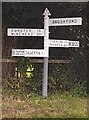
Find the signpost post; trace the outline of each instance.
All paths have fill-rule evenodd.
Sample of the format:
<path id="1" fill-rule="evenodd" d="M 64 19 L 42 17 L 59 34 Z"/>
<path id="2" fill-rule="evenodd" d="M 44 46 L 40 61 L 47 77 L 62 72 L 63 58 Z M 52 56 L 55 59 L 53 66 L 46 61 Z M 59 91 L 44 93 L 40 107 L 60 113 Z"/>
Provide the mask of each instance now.
<path id="1" fill-rule="evenodd" d="M 46 8 L 43 14 L 44 16 L 44 29 L 32 29 L 16 28 L 8 28 L 7 35 L 10 36 L 44 36 L 44 49 L 12 49 L 12 56 L 16 56 L 33 57 L 42 57 L 44 58 L 43 73 L 43 78 L 42 95 L 43 97 L 47 97 L 48 91 L 48 63 L 49 51 L 49 47 L 61 47 L 65 48 L 74 47 L 79 47 L 79 41 L 62 40 L 57 40 L 49 39 L 49 27 L 52 26 L 63 26 L 78 25 L 82 25 L 82 19 L 81 17 L 69 18 L 53 18 L 49 19 L 50 14 L 51 15 L 48 9 Z"/>
<path id="2" fill-rule="evenodd" d="M 49 57 L 49 48 L 48 44 L 49 36 L 49 17 L 47 17 L 51 15 L 47 8 L 46 8 L 43 14 L 44 16 L 44 48 L 46 52 L 46 55 L 47 53 Z M 44 61 L 43 70 L 43 82 L 42 95 L 43 97 L 47 97 L 47 95 L 48 91 L 47 93 L 48 89 L 47 91 L 48 85 L 48 57 L 44 57 Z"/>

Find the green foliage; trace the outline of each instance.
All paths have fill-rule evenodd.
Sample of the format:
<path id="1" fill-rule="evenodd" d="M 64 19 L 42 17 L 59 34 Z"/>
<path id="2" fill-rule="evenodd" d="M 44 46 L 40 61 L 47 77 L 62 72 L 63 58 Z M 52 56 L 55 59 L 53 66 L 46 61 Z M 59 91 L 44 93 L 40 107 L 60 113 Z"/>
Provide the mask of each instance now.
<path id="1" fill-rule="evenodd" d="M 19 85 L 21 80 L 22 84 L 22 88 L 24 92 L 27 92 L 31 90 L 32 77 L 32 75 L 29 79 L 26 74 L 28 67 L 29 66 L 30 66 L 29 62 L 29 58 L 19 57 L 18 60 L 18 64 L 17 65 L 21 72 L 21 78 L 19 78 Z M 21 86 L 20 85 L 20 87 L 21 87 Z"/>
<path id="2" fill-rule="evenodd" d="M 59 93 L 68 92 L 73 96 L 86 97 L 87 95 L 87 82 L 86 80 L 82 80 L 80 76 L 74 75 L 73 74 L 71 71 L 70 66 L 54 64 L 55 65 L 49 66 L 49 70 L 48 85 L 48 92 L 49 94 L 53 94 L 54 92 L 54 94 L 58 93 L 59 95 Z M 43 81 L 42 80 L 43 76 L 42 65 L 34 64 L 34 67 L 33 76 L 29 78 L 27 78 L 25 73 L 27 68 L 27 65 L 29 65 L 28 60 L 23 60 L 25 59 L 21 60 L 21 58 L 20 60 L 18 63 L 18 67 L 19 67 L 22 73 L 22 77 L 20 78 L 10 78 L 7 83 L 8 85 L 8 89 L 11 89 L 11 92 L 14 92 L 15 91 L 19 93 L 20 92 L 22 92 L 26 94 L 35 93 L 39 95 L 42 95 L 42 85 Z M 19 63 L 19 62 L 21 61 L 21 63 Z"/>
<path id="3" fill-rule="evenodd" d="M 58 67 L 58 65 L 54 65 L 53 69 L 52 67 L 53 70 L 50 76 L 49 77 L 49 92 L 52 93 L 66 92 L 69 91 L 71 95 L 76 96 L 82 97 L 87 96 L 87 81 L 85 80 L 81 80 L 81 77 L 77 76 L 78 75 L 73 75 L 72 71 L 71 71 L 67 68 L 66 70 L 66 66 L 64 69 L 64 67 L 59 65 Z"/>
<path id="4" fill-rule="evenodd" d="M 19 56 L 17 63 L 17 65 L 20 70 L 23 77 L 26 78 L 26 75 L 25 75 L 27 68 L 28 62 L 28 58 L 20 57 Z"/>
<path id="5" fill-rule="evenodd" d="M 84 83 L 79 82 L 74 85 L 73 86 L 73 87 L 70 91 L 70 92 L 72 95 L 73 96 L 86 97 L 87 95 L 87 85 L 84 85 Z"/>

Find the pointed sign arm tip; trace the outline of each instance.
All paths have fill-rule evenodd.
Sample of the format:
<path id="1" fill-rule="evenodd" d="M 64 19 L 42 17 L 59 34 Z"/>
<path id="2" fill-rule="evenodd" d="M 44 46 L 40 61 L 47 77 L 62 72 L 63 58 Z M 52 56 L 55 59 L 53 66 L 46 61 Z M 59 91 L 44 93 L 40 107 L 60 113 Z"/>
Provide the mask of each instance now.
<path id="1" fill-rule="evenodd" d="M 46 8 L 43 14 L 43 15 L 48 16 L 52 15 L 51 14 L 48 9 L 49 8 Z"/>

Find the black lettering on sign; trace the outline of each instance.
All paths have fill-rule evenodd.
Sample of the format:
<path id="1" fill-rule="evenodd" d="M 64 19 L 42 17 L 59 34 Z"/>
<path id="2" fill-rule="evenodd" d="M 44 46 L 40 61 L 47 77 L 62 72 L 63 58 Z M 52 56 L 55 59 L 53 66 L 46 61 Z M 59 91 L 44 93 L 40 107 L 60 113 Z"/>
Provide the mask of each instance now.
<path id="1" fill-rule="evenodd" d="M 11 29 L 11 32 L 13 32 L 13 29 Z"/>
<path id="2" fill-rule="evenodd" d="M 26 31 L 27 32 L 28 32 L 27 28 Z"/>
<path id="3" fill-rule="evenodd" d="M 67 21 L 63 20 L 62 23 L 65 23 Z"/>
<path id="4" fill-rule="evenodd" d="M 30 28 L 28 32 L 31 32 Z"/>
<path id="5" fill-rule="evenodd" d="M 54 20 L 52 21 L 53 23 L 54 25 Z"/>
<path id="6" fill-rule="evenodd" d="M 18 33 L 15 34 L 18 36 Z"/>
<path id="7" fill-rule="evenodd" d="M 66 23 L 68 23 L 68 19 L 67 18 Z"/>
<path id="8" fill-rule="evenodd" d="M 69 20 L 69 23 L 71 23 L 71 20 Z"/>
<path id="9" fill-rule="evenodd" d="M 74 23 L 77 23 L 77 20 L 75 18 Z"/>
<path id="10" fill-rule="evenodd" d="M 60 23 L 62 23 L 62 20 L 60 20 Z"/>
<path id="11" fill-rule="evenodd" d="M 71 20 L 72 24 L 74 21 L 75 20 Z"/>
<path id="12" fill-rule="evenodd" d="M 15 33 L 11 33 L 11 36 L 15 35 L 13 34 Z"/>
<path id="13" fill-rule="evenodd" d="M 57 23 L 56 19 L 54 23 L 54 24 Z"/>

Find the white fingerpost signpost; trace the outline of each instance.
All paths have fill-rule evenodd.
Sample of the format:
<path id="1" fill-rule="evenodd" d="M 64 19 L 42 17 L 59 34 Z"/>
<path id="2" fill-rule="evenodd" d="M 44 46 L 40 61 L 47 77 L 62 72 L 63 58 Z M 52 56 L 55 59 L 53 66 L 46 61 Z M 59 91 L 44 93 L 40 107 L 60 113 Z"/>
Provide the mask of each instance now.
<path id="1" fill-rule="evenodd" d="M 7 36 L 35 36 L 37 37 L 44 36 L 44 49 L 12 49 L 12 56 L 16 56 L 31 57 L 42 57 L 44 58 L 43 69 L 43 80 L 42 91 L 42 95 L 43 97 L 47 97 L 48 93 L 48 63 L 49 51 L 49 47 L 61 47 L 65 48 L 74 47 L 79 47 L 79 41 L 63 40 L 49 39 L 49 27 L 56 26 L 63 26 L 78 25 L 82 25 L 82 17 L 66 18 L 53 18 L 49 19 L 50 14 L 51 15 L 48 9 L 46 8 L 43 14 L 44 16 L 44 29 L 34 29 L 18 28 L 8 28 L 7 32 Z"/>

